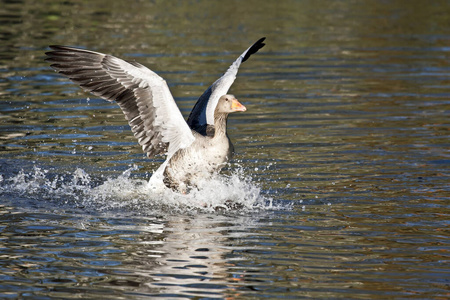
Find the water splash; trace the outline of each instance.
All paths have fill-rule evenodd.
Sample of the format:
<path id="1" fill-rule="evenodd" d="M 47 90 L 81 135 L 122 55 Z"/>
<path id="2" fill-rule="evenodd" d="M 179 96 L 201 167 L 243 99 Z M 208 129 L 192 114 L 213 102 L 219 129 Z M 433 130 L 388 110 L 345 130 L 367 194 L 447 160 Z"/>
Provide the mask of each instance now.
<path id="1" fill-rule="evenodd" d="M 137 167 L 130 168 L 117 177 L 99 178 L 89 174 L 82 169 L 78 168 L 73 172 L 68 174 L 54 174 L 50 171 L 35 166 L 31 172 L 20 171 L 17 175 L 8 178 L 4 175 L 0 176 L 0 195 L 7 194 L 11 197 L 25 197 L 41 201 L 45 201 L 75 208 L 90 209 L 102 211 L 107 210 L 124 210 L 131 211 L 141 214 L 151 214 L 159 211 L 186 212 L 209 212 L 224 211 L 243 212 L 276 209 L 271 198 L 265 195 L 259 186 L 251 181 L 251 177 L 245 176 L 242 169 L 235 170 L 229 175 L 219 175 L 202 183 L 198 189 L 192 189 L 189 194 L 180 194 L 168 189 L 156 192 L 149 187 L 147 180 L 131 178 L 131 174 Z"/>

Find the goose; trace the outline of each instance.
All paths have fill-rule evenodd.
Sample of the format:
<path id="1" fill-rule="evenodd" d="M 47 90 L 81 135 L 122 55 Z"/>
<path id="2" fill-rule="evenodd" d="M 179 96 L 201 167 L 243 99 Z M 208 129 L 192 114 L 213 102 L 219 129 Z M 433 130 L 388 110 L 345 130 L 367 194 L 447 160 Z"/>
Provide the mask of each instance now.
<path id="1" fill-rule="evenodd" d="M 51 51 L 45 53 L 47 56 L 46 60 L 55 71 L 67 77 L 86 91 L 111 102 L 115 101 L 124 113 L 134 135 L 149 159 L 157 155 L 166 155 L 166 159 L 150 178 L 150 185 L 156 187 L 158 183 L 173 190 L 184 194 L 194 187 L 198 187 L 200 181 L 220 172 L 233 155 L 234 148 L 227 134 L 227 118 L 230 113 L 246 111 L 246 107 L 228 92 L 236 77 L 241 64 L 265 45 L 263 37 L 254 43 L 235 60 L 222 76 L 209 86 L 197 101 L 186 121 L 180 112 L 165 80 L 150 69 L 134 61 L 126 61 L 111 55 L 73 47 L 56 45 L 49 46 Z"/>

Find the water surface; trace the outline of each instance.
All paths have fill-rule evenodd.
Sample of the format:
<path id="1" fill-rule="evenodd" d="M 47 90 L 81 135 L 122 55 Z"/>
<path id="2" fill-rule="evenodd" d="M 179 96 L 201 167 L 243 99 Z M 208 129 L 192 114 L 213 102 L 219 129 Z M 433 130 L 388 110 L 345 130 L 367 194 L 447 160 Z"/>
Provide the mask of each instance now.
<path id="1" fill-rule="evenodd" d="M 307 298 L 379 299 L 394 298 L 444 299 L 449 295 L 449 112 L 450 104 L 448 2 L 388 1 L 276 1 L 181 2 L 171 6 L 165 2 L 121 1 L 108 2 L 4 1 L 0 11 L 0 288 L 1 298 L 105 298 L 113 299 L 184 298 L 206 299 Z M 142 63 L 166 79 L 184 116 L 188 115 L 198 96 L 225 71 L 241 52 L 263 35 L 268 45 L 242 65 L 231 91 L 249 110 L 230 117 L 228 126 L 237 154 L 221 176 L 202 189 L 187 196 L 147 193 L 146 182 L 163 158 L 148 160 L 142 153 L 117 105 L 87 94 L 66 79 L 52 71 L 43 60 L 48 44 L 62 44 L 87 48 Z M 224 204 L 230 199 L 241 204 L 231 210 Z"/>

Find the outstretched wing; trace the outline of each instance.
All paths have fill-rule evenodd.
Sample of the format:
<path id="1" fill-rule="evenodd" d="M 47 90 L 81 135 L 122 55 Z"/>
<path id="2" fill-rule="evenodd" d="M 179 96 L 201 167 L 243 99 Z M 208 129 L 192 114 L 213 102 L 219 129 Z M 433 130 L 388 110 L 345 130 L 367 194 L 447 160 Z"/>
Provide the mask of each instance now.
<path id="1" fill-rule="evenodd" d="M 240 65 L 248 59 L 251 55 L 255 53 L 265 45 L 263 42 L 265 38 L 264 36 L 251 46 L 237 58 L 224 74 L 224 75 L 213 83 L 202 95 L 197 101 L 189 116 L 187 122 L 191 129 L 192 129 L 203 135 L 206 135 L 206 129 L 207 125 L 214 125 L 214 112 L 220 97 L 226 94 L 233 83 L 236 77 Z"/>
<path id="2" fill-rule="evenodd" d="M 53 51 L 45 53 L 49 57 L 45 60 L 51 63 L 51 67 L 82 87 L 86 91 L 110 101 L 116 101 L 119 105 L 128 121 L 132 131 L 148 157 L 152 157 L 157 154 L 166 153 L 170 156 L 179 149 L 187 147 L 194 141 L 194 137 L 177 106 L 169 90 L 167 83 L 158 75 L 144 66 L 134 62 L 127 62 L 113 56 L 86 50 L 63 46 L 49 46 Z"/>

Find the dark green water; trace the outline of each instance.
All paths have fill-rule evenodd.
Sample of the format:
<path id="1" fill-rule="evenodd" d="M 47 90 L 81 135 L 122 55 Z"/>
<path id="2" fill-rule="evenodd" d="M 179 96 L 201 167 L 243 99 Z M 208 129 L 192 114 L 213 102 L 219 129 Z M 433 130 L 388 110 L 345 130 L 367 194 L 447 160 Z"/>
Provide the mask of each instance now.
<path id="1" fill-rule="evenodd" d="M 1 1 L 0 14 L 0 298 L 172 299 L 321 299 L 446 299 L 450 292 L 449 200 L 450 32 L 450 4 L 446 1 L 131 1 Z M 142 153 L 117 106 L 87 94 L 51 70 L 43 60 L 49 43 L 84 47 L 142 63 L 166 79 L 184 116 L 188 115 L 198 96 L 227 69 L 240 53 L 262 36 L 267 36 L 266 47 L 242 65 L 231 91 L 248 109 L 245 113 L 231 115 L 228 126 L 237 154 L 225 172 L 206 189 L 189 196 L 145 194 L 145 182 L 162 160 L 149 161 Z M 243 205 L 237 210 L 203 208 L 205 204 L 220 207 L 230 198 Z"/>

